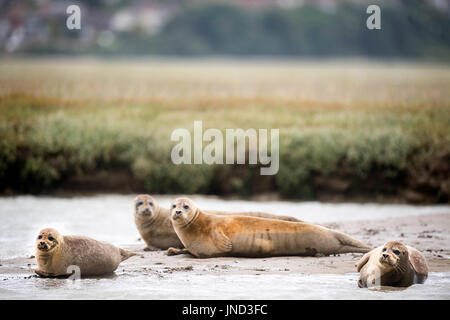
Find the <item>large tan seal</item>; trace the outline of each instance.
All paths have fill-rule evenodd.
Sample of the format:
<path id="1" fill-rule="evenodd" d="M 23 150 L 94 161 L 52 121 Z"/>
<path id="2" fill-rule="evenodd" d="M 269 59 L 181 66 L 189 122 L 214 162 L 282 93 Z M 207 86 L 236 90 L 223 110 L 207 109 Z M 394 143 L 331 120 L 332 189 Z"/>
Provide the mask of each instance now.
<path id="1" fill-rule="evenodd" d="M 37 261 L 38 267 L 35 271 L 39 276 L 48 277 L 66 276 L 72 273 L 69 267 L 74 266 L 79 268 L 80 276 L 87 276 L 102 275 L 112 273 L 118 266 L 121 262 L 136 254 L 107 243 L 82 236 L 61 235 L 57 230 L 50 228 L 41 230 L 36 240 L 35 256 Z"/>
<path id="2" fill-rule="evenodd" d="M 146 243 L 147 246 L 144 251 L 165 250 L 171 247 L 178 248 L 182 248 L 183 244 L 179 239 L 172 225 L 170 214 L 170 210 L 160 207 L 153 197 L 147 194 L 140 194 L 134 200 L 134 216 L 136 226 L 142 238 Z M 263 217 L 270 219 L 276 219 L 290 221 L 301 221 L 293 217 L 276 215 L 260 212 L 229 212 L 210 210 L 204 211 L 209 214 L 224 215 L 237 215 Z"/>
<path id="3" fill-rule="evenodd" d="M 291 255 L 308 256 L 337 254 L 341 253 L 356 252 L 364 253 L 372 250 L 369 246 L 345 234 L 316 225 L 300 222 L 292 222 L 273 220 L 262 218 L 238 216 L 222 216 L 205 214 L 190 200 L 186 198 L 178 198 L 173 203 L 171 211 L 174 228 L 180 239 L 188 251 L 197 257 L 237 256 L 252 257 L 286 256 Z"/>
<path id="4" fill-rule="evenodd" d="M 382 246 L 376 248 L 363 256 L 356 266 L 359 273 L 360 271 L 360 278 L 358 282 L 359 287 L 385 286 L 400 287 L 407 287 L 416 283 L 424 283 L 428 275 L 428 267 L 425 259 L 421 253 L 413 247 L 407 246 L 397 241 L 391 241 Z"/>

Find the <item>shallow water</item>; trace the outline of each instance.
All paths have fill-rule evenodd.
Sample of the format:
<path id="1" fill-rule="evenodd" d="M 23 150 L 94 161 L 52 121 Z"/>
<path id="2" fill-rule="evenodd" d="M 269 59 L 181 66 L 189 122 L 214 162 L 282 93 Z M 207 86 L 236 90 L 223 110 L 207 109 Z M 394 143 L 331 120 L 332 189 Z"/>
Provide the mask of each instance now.
<path id="1" fill-rule="evenodd" d="M 53 299 L 184 299 L 299 299 L 450 299 L 450 273 L 431 273 L 425 285 L 416 285 L 401 291 L 380 291 L 356 288 L 358 274 L 354 273 L 342 275 L 316 274 L 262 275 L 210 275 L 194 269 L 187 277 L 185 273 L 174 273 L 163 277 L 153 274 L 128 273 L 119 268 L 115 276 L 109 278 L 73 280 L 32 278 L 24 279 L 27 273 L 4 276 L 8 280 L 0 281 L 0 299 L 22 299 L 26 298 Z M 134 196 L 112 195 L 101 196 L 65 198 L 24 196 L 0 198 L 0 260 L 18 257 L 27 257 L 33 254 L 34 240 L 39 230 L 45 227 L 54 227 L 64 234 L 81 234 L 119 245 L 138 243 L 139 236 L 132 218 Z M 238 211 L 256 210 L 294 216 L 306 221 L 322 223 L 341 221 L 352 221 L 378 219 L 450 212 L 450 206 L 427 206 L 356 204 L 324 204 L 316 202 L 265 202 L 225 200 L 215 198 L 193 197 L 200 207 L 221 210 Z M 161 206 L 168 207 L 173 197 L 159 196 L 158 199 Z"/>
<path id="2" fill-rule="evenodd" d="M 19 275 L 0 284 L 0 298 L 17 299 L 397 299 L 450 299 L 450 273 L 430 273 L 428 280 L 422 285 L 414 285 L 406 289 L 389 289 L 379 290 L 358 288 L 356 284 L 358 277 L 358 273 L 351 273 L 343 275 L 326 274 L 256 275 L 228 275 L 224 276 L 195 274 L 195 268 L 189 275 L 176 273 L 163 277 L 155 275 L 129 274 L 118 272 L 111 278 L 74 280 L 60 279 L 44 279 L 38 278 L 24 279 L 24 275 Z"/>

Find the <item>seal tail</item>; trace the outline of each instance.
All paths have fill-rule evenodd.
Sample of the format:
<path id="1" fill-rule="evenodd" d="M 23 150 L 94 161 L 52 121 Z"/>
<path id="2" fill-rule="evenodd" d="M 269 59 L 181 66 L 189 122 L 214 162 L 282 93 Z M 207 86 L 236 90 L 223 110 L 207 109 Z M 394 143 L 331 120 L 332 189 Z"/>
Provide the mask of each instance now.
<path id="1" fill-rule="evenodd" d="M 121 248 L 119 248 L 120 250 L 121 258 L 121 262 L 128 259 L 129 258 L 138 254 Z"/>
<path id="2" fill-rule="evenodd" d="M 343 246 L 339 249 L 340 253 L 348 253 L 352 252 L 357 253 L 366 253 L 372 250 L 373 248 L 366 244 L 347 235 L 343 233 L 337 232 L 337 238 L 340 243 Z"/>

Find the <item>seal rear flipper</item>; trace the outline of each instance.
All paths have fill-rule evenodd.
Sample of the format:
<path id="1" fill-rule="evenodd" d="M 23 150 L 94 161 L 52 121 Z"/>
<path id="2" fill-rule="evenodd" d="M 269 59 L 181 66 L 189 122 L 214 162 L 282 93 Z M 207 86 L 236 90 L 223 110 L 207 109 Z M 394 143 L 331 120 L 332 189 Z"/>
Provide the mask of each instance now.
<path id="1" fill-rule="evenodd" d="M 232 244 L 231 240 L 224 234 L 222 230 L 217 230 L 217 231 L 213 233 L 213 234 L 215 245 L 221 252 L 231 252 L 233 247 Z"/>
<path id="2" fill-rule="evenodd" d="M 121 256 L 121 262 L 133 256 L 137 255 L 138 254 L 121 248 L 119 248 Z"/>
<path id="3" fill-rule="evenodd" d="M 371 255 L 375 249 L 365 254 L 364 255 L 358 262 L 355 266 L 356 266 L 357 270 L 357 272 L 360 272 L 361 268 L 367 263 Z"/>
<path id="4" fill-rule="evenodd" d="M 339 242 L 342 246 L 340 252 L 341 253 L 357 252 L 358 253 L 366 253 L 370 252 L 373 248 L 366 244 L 347 235 L 343 233 L 339 232 L 336 231 L 336 237 Z"/>

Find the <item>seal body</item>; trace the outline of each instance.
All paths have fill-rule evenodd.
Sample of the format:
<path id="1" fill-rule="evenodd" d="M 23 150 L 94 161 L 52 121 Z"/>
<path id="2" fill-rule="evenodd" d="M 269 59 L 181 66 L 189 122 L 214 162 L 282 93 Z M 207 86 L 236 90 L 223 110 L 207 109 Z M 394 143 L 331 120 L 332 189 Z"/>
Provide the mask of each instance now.
<path id="1" fill-rule="evenodd" d="M 323 227 L 307 223 L 282 221 L 255 217 L 233 216 L 222 216 L 205 214 L 190 200 L 186 198 L 179 198 L 173 203 L 171 211 L 173 224 L 176 232 L 187 250 L 196 257 L 236 256 L 251 257 L 286 256 L 292 255 L 305 256 L 326 255 L 353 252 L 369 252 L 371 247 L 345 234 Z"/>
<path id="2" fill-rule="evenodd" d="M 174 229 L 170 216 L 170 210 L 159 207 L 159 206 L 152 196 L 145 194 L 137 196 L 134 200 L 134 217 L 136 226 L 142 238 L 145 242 L 147 246 L 144 251 L 165 250 L 171 247 L 176 248 L 184 248 L 183 244 Z M 276 219 L 288 221 L 301 221 L 293 217 L 287 216 L 282 216 L 260 212 L 228 212 L 211 210 L 207 210 L 206 213 L 216 215 L 225 215 L 229 216 L 234 215 L 251 216 L 262 217 L 270 219 Z"/>
<path id="3" fill-rule="evenodd" d="M 114 272 L 120 263 L 136 254 L 107 243 L 99 241 L 83 236 L 64 236 L 60 234 L 54 229 L 49 228 L 41 230 L 36 241 L 35 257 L 39 268 L 34 271 L 39 275 L 46 277 L 66 276 L 72 273 L 70 266 L 78 267 L 81 276 L 91 276 L 108 274 Z"/>
<path id="4" fill-rule="evenodd" d="M 382 246 L 376 248 L 363 256 L 356 266 L 359 273 L 360 271 L 360 278 L 358 282 L 359 287 L 383 286 L 402 287 L 407 287 L 417 283 L 424 283 L 428 275 L 428 267 L 425 259 L 419 251 L 412 247 L 406 246 L 400 242 L 395 241 L 391 241 Z"/>

